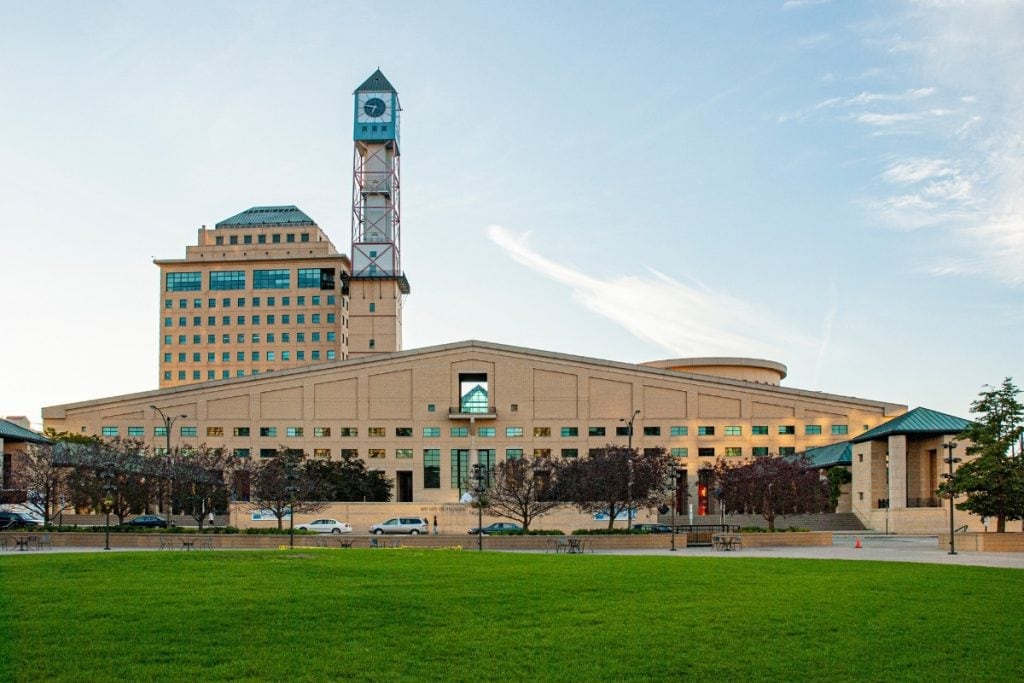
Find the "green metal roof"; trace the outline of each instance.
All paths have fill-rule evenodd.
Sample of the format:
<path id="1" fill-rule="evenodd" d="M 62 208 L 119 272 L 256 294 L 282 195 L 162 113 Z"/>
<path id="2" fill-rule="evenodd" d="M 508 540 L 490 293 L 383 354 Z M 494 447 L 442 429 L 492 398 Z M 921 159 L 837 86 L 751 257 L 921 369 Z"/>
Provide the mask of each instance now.
<path id="1" fill-rule="evenodd" d="M 397 91 L 378 68 L 375 72 L 354 91 L 355 93 L 364 92 L 392 92 L 397 93 Z"/>
<path id="2" fill-rule="evenodd" d="M 852 465 L 852 445 L 850 441 L 846 441 L 822 447 L 807 449 L 804 454 L 811 462 L 815 468 L 822 468 L 831 467 L 839 465 L 844 466 L 848 466 Z"/>
<path id="3" fill-rule="evenodd" d="M 289 226 L 316 226 L 315 222 L 302 211 L 292 204 L 285 206 L 260 206 L 251 208 L 216 224 L 216 228 L 229 227 Z"/>
<path id="4" fill-rule="evenodd" d="M 972 421 L 924 408 L 918 407 L 894 419 L 858 436 L 850 441 L 854 444 L 895 435 L 911 435 L 922 436 L 950 434 L 958 434 L 970 425 Z"/>
<path id="5" fill-rule="evenodd" d="M 0 419 L 0 439 L 15 441 L 27 442 L 39 444 L 50 444 L 50 440 L 35 432 L 24 428 L 16 424 L 4 419 Z"/>

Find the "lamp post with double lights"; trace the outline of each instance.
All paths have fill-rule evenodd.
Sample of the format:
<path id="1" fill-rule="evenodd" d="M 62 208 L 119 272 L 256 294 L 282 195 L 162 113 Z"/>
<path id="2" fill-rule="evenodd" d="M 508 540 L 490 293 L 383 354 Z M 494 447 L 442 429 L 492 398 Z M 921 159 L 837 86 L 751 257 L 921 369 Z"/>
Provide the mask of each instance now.
<path id="1" fill-rule="evenodd" d="M 943 461 L 948 464 L 948 474 L 941 475 L 951 484 L 954 472 L 954 464 L 961 462 L 961 459 L 953 456 L 953 451 L 957 446 L 956 442 L 953 441 L 942 444 L 942 447 L 947 450 L 948 454 Z M 948 554 L 952 555 L 956 555 L 954 538 L 955 534 L 954 513 L 954 495 L 950 489 L 949 494 L 950 518 L 950 539 L 949 543 L 950 549 Z"/>
<path id="2" fill-rule="evenodd" d="M 473 491 L 476 498 L 476 503 L 478 510 L 478 525 L 477 529 L 478 541 L 478 551 L 483 551 L 482 542 L 483 534 L 482 521 L 483 495 L 486 491 L 485 472 L 485 467 L 478 463 L 472 466 Z"/>
<path id="3" fill-rule="evenodd" d="M 632 506 L 633 470 L 633 463 L 632 440 L 634 428 L 634 422 L 641 412 L 638 408 L 628 420 L 624 418 L 620 418 L 620 422 L 626 423 L 627 429 L 628 466 L 627 489 L 627 529 L 631 529 L 633 513 Z"/>
<path id="4" fill-rule="evenodd" d="M 162 410 L 154 405 L 149 407 L 159 414 L 164 427 L 166 441 L 165 452 L 170 476 L 168 478 L 168 500 L 167 515 L 168 529 L 171 524 L 171 512 L 172 490 L 173 475 L 170 471 L 172 463 L 171 458 L 171 430 L 175 421 L 179 419 L 186 419 L 187 415 L 183 414 L 171 416 L 166 415 Z"/>
<path id="5" fill-rule="evenodd" d="M 102 482 L 102 486 L 104 493 L 104 497 L 103 501 L 106 513 L 105 534 L 105 550 L 111 550 L 109 541 L 110 535 L 110 513 L 112 505 L 111 493 L 117 489 L 114 479 L 116 475 L 113 462 L 104 462 L 97 474 Z"/>
<path id="6" fill-rule="evenodd" d="M 673 467 L 670 474 L 671 510 L 671 551 L 676 552 L 676 522 L 675 518 L 676 510 L 678 485 L 682 470 L 679 468 Z"/>

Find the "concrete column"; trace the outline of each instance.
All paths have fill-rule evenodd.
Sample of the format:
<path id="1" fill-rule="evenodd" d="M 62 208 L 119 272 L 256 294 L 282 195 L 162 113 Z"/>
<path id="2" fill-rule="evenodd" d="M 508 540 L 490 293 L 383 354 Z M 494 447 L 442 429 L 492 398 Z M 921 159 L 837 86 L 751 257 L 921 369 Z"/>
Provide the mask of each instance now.
<path id="1" fill-rule="evenodd" d="M 889 452 L 888 456 L 889 468 L 889 491 L 890 509 L 902 509 L 907 507 L 907 444 L 905 435 L 893 435 L 888 438 Z"/>

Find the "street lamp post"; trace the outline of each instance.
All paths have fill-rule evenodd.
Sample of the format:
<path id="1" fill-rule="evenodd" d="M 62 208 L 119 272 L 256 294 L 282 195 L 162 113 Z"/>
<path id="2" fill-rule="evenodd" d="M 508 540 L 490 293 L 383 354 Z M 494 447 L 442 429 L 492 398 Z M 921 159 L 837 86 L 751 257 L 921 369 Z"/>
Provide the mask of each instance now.
<path id="1" fill-rule="evenodd" d="M 183 414 L 172 416 L 168 416 L 159 408 L 152 404 L 150 408 L 159 414 L 165 430 L 165 436 L 166 440 L 165 453 L 170 471 L 171 463 L 171 430 L 175 421 L 187 418 L 187 415 Z M 172 493 L 170 490 L 173 480 L 173 472 L 168 478 L 168 505 L 166 513 L 168 525 L 169 529 L 171 525 L 171 509 Z"/>
<path id="2" fill-rule="evenodd" d="M 289 534 L 290 540 L 289 544 L 290 548 L 294 548 L 294 520 L 296 495 L 299 490 L 295 483 L 299 476 L 296 471 L 297 463 L 289 459 L 285 464 L 286 471 L 285 477 L 289 484 L 285 489 L 290 501 L 289 518 Z"/>
<path id="3" fill-rule="evenodd" d="M 672 495 L 671 500 L 671 551 L 676 552 L 676 525 L 675 520 L 678 486 L 681 470 L 678 468 L 673 468 L 672 473 L 670 490 Z"/>
<path id="4" fill-rule="evenodd" d="M 478 551 L 482 551 L 482 539 L 483 535 L 482 524 L 482 497 L 486 490 L 485 481 L 484 467 L 478 463 L 472 466 L 472 477 L 474 484 L 473 492 L 476 496 L 476 503 L 478 510 L 478 525 L 477 529 L 478 541 Z"/>
<path id="5" fill-rule="evenodd" d="M 633 464 L 632 439 L 635 419 L 640 415 L 641 411 L 638 408 L 627 421 L 625 418 L 620 418 L 620 422 L 625 422 L 627 425 L 627 446 L 629 454 L 628 467 L 629 471 L 627 481 L 627 529 L 631 529 L 633 513 L 632 508 Z"/>
<path id="6" fill-rule="evenodd" d="M 105 532 L 105 550 L 111 550 L 109 541 L 110 535 L 109 531 L 110 525 L 110 512 L 112 505 L 109 494 L 117 488 L 114 482 L 115 473 L 114 468 L 114 463 L 107 462 L 102 465 L 98 475 L 103 483 L 104 499 L 104 505 L 106 513 Z"/>
<path id="7" fill-rule="evenodd" d="M 948 466 L 948 474 L 942 475 L 948 482 L 952 483 L 954 468 L 954 464 L 961 462 L 961 459 L 953 456 L 953 451 L 957 446 L 956 442 L 952 441 L 941 445 L 947 450 L 948 454 L 944 461 Z M 956 555 L 954 538 L 955 534 L 954 513 L 954 496 L 951 490 L 949 493 L 950 517 L 950 539 L 949 543 L 950 549 L 948 554 L 952 555 Z"/>

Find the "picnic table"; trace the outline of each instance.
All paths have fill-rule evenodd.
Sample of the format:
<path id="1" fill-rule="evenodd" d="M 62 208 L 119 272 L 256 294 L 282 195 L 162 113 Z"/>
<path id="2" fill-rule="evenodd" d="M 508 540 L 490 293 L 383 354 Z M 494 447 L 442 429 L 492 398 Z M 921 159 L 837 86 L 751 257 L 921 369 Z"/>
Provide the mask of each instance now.
<path id="1" fill-rule="evenodd" d="M 740 534 L 726 533 L 721 533 L 712 535 L 712 545 L 715 550 L 728 551 L 739 550 L 742 546 L 742 538 Z"/>
<path id="2" fill-rule="evenodd" d="M 545 553 L 553 548 L 556 554 L 564 551 L 567 554 L 583 554 L 589 545 L 592 553 L 594 551 L 587 540 L 574 537 L 566 537 L 562 538 L 557 538 L 549 539 Z"/>

